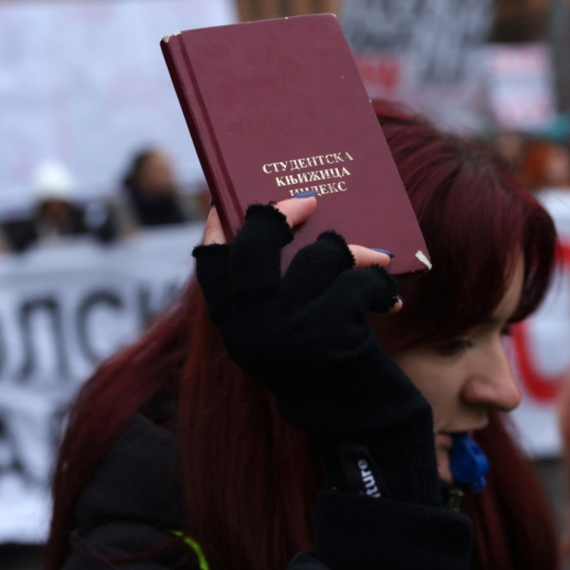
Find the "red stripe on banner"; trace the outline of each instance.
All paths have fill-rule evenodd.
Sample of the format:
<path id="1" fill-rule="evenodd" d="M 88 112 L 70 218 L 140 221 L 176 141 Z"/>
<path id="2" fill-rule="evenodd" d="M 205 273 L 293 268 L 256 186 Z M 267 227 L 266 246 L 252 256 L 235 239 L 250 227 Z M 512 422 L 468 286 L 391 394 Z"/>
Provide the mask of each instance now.
<path id="1" fill-rule="evenodd" d="M 559 374 L 555 375 L 547 375 L 538 370 L 532 356 L 532 350 L 529 339 L 528 324 L 523 322 L 516 325 L 513 329 L 513 340 L 514 354 L 517 362 L 521 380 L 527 392 L 536 400 L 543 403 L 552 402 L 557 396 L 563 381 L 568 375 L 570 368 Z M 560 243 L 557 252 L 557 265 L 560 271 L 570 271 L 570 244 L 566 244 Z"/>
<path id="2" fill-rule="evenodd" d="M 561 267 L 564 270 L 570 270 L 570 244 L 564 243 L 559 243 L 557 250 L 557 265 Z"/>

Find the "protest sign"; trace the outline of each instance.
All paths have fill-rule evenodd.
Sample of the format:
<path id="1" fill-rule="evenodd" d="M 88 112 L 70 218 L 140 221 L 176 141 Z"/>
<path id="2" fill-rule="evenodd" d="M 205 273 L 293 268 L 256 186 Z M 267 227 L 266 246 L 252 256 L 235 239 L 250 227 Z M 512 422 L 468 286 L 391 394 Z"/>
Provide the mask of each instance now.
<path id="1" fill-rule="evenodd" d="M 42 543 L 46 538 L 50 514 L 48 485 L 62 420 L 68 405 L 80 385 L 101 361 L 138 336 L 151 318 L 173 298 L 192 271 L 191 248 L 201 240 L 204 224 L 198 223 L 186 227 L 148 231 L 111 247 L 103 247 L 87 239 L 60 243 L 37 249 L 20 256 L 3 256 L 0 263 L 0 542 Z"/>

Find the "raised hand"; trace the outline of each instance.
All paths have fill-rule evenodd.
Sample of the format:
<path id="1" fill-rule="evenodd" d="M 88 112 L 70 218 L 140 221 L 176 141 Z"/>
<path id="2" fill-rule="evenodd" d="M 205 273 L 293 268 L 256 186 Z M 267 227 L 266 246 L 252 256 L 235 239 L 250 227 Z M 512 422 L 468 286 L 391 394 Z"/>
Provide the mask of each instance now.
<path id="1" fill-rule="evenodd" d="M 389 262 L 388 255 L 358 246 L 347 246 L 343 238 L 332 231 L 323 233 L 316 242 L 304 248 L 297 254 L 283 277 L 281 273 L 280 253 L 282 248 L 293 239 L 292 225 L 304 221 L 315 208 L 314 200 L 287 200 L 276 207 L 256 205 L 249 208 L 244 226 L 231 245 L 210 242 L 225 240 L 216 220 L 210 220 L 206 239 L 210 244 L 195 248 L 197 277 L 203 290 L 210 316 L 220 329 L 228 352 L 234 361 L 257 379 L 276 396 L 280 412 L 287 421 L 305 430 L 321 433 L 363 433 L 384 429 L 401 420 L 402 415 L 414 414 L 418 407 L 429 407 L 409 380 L 380 345 L 373 331 L 365 321 L 369 311 L 383 312 L 400 308 L 395 280 L 383 269 Z"/>

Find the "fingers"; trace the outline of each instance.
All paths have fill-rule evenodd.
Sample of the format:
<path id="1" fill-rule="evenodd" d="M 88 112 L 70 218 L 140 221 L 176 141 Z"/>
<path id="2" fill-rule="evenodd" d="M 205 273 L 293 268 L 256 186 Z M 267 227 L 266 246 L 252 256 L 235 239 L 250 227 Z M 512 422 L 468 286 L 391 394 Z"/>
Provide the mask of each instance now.
<path id="1" fill-rule="evenodd" d="M 323 302 L 335 307 L 337 311 L 348 310 L 350 315 L 358 314 L 365 320 L 367 312 L 385 312 L 389 310 L 400 310 L 402 302 L 397 295 L 397 282 L 385 269 L 376 265 L 360 268 L 344 272 L 336 278 L 323 297 Z"/>
<path id="2" fill-rule="evenodd" d="M 398 296 L 396 303 L 387 311 L 390 313 L 395 313 L 399 311 L 403 308 L 404 304 L 403 300 Z"/>
<path id="3" fill-rule="evenodd" d="M 357 245 L 348 245 L 349 248 L 355 260 L 355 267 L 367 267 L 371 265 L 377 265 L 381 267 L 387 267 L 392 259 L 386 253 L 382 253 L 369 248 Z"/>
<path id="4" fill-rule="evenodd" d="M 250 296 L 273 290 L 280 286 L 281 278 L 280 256 L 282 248 L 294 238 L 291 228 L 304 222 L 313 214 L 317 206 L 316 197 L 299 199 L 291 198 L 270 206 L 258 205 L 251 206 L 246 213 L 246 223 L 234 240 L 229 259 L 229 268 L 219 258 L 216 276 L 218 295 L 221 288 L 226 289 L 230 274 L 234 294 Z M 283 290 L 291 300 L 306 301 L 321 295 L 340 273 L 352 267 L 361 268 L 372 266 L 387 267 L 391 260 L 387 254 L 357 245 L 347 246 L 342 237 L 332 232 L 324 232 L 315 243 L 303 248 L 292 262 L 283 283 Z M 206 223 L 204 245 L 225 244 L 226 240 L 216 208 L 212 208 Z M 403 306 L 399 298 L 388 310 L 395 313 Z M 203 262 L 202 267 L 216 263 L 213 258 Z M 202 274 L 200 280 L 208 279 Z M 300 294 L 304 299 L 297 299 Z M 221 297 L 226 297 L 227 291 Z"/>
<path id="5" fill-rule="evenodd" d="M 236 234 L 231 248 L 230 259 L 230 273 L 232 277 L 232 292 L 238 297 L 254 299 L 258 296 L 274 291 L 278 288 L 281 280 L 281 249 L 293 240 L 293 231 L 288 223 L 285 215 L 272 205 L 266 205 L 254 204 L 247 209 L 245 223 L 241 230 Z"/>
<path id="6" fill-rule="evenodd" d="M 206 221 L 203 245 L 218 244 L 225 244 L 226 240 L 219 217 L 216 209 L 213 206 L 210 210 L 208 217 Z"/>
<path id="7" fill-rule="evenodd" d="M 383 268 L 387 268 L 392 260 L 389 255 L 372 249 L 357 245 L 349 245 L 348 247 L 354 259 L 354 268 L 365 268 L 374 265 Z M 401 310 L 404 305 L 403 301 L 399 296 L 393 306 L 389 308 L 387 312 L 391 313 L 395 313 Z"/>
<path id="8" fill-rule="evenodd" d="M 210 318 L 216 323 L 218 318 L 229 310 L 230 302 L 230 282 L 228 261 L 229 255 L 229 246 L 226 244 L 212 244 L 208 245 L 201 245 L 194 248 L 193 255 L 196 260 L 196 276 L 202 290 Z"/>
<path id="9" fill-rule="evenodd" d="M 277 203 L 273 206 L 285 215 L 288 224 L 292 228 L 308 220 L 315 211 L 317 207 L 317 199 L 313 196 L 305 198 L 291 198 Z"/>
<path id="10" fill-rule="evenodd" d="M 348 245 L 349 248 L 355 260 L 354 268 L 365 268 L 374 265 L 384 268 L 388 267 L 391 261 L 390 257 L 388 254 L 376 251 L 372 249 L 357 245 Z M 395 313 L 402 309 L 404 304 L 401 298 L 399 297 L 392 307 L 388 309 L 388 313 Z"/>
<path id="11" fill-rule="evenodd" d="M 355 260 L 343 237 L 332 230 L 321 234 L 316 241 L 302 248 L 294 257 L 283 279 L 281 287 L 281 292 L 290 302 L 297 303 L 307 302 L 318 297 L 323 293 L 338 274 L 353 267 Z"/>
<path id="12" fill-rule="evenodd" d="M 231 287 L 234 294 L 248 296 L 262 294 L 279 286 L 281 274 L 281 249 L 293 239 L 292 227 L 305 222 L 316 209 L 316 199 L 312 197 L 306 199 L 289 199 L 274 205 L 255 205 L 248 207 L 245 224 L 234 238 L 228 260 L 221 259 L 227 254 L 220 251 L 209 252 L 197 247 L 194 255 L 199 261 L 197 268 L 198 277 L 207 298 L 207 304 L 216 311 L 215 295 L 207 294 L 211 289 L 226 301 L 227 289 L 231 274 Z M 207 251 L 209 246 L 226 244 L 226 238 L 216 209 L 212 207 L 206 222 L 203 248 Z M 206 273 L 212 272 L 214 276 L 211 280 Z"/>
<path id="13" fill-rule="evenodd" d="M 292 228 L 306 221 L 314 212 L 317 206 L 317 201 L 315 197 L 307 197 L 309 198 L 297 199 L 293 198 L 282 201 L 273 206 L 283 213 L 289 226 Z M 206 222 L 203 245 L 209 245 L 214 243 L 223 244 L 227 242 L 216 208 L 212 206 Z"/>
<path id="14" fill-rule="evenodd" d="M 390 263 L 390 258 L 387 254 L 357 245 L 348 246 L 342 236 L 333 231 L 328 231 L 321 234 L 315 242 L 304 247 L 295 255 L 283 280 L 281 288 L 282 293 L 291 303 L 305 303 L 317 298 L 324 293 L 339 274 L 354 267 L 361 268 L 373 265 L 384 267 Z"/>

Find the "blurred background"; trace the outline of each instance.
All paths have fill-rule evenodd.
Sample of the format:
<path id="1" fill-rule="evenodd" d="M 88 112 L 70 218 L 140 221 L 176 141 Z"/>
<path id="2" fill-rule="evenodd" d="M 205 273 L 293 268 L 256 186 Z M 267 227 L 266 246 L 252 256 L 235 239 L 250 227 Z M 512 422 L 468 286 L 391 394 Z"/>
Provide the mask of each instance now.
<path id="1" fill-rule="evenodd" d="M 192 270 L 190 250 L 199 241 L 211 199 L 159 48 L 159 39 L 178 30 L 308 13 L 333 12 L 339 17 L 370 97 L 397 100 L 427 114 L 443 128 L 462 133 L 494 148 L 553 214 L 561 237 L 559 269 L 548 299 L 537 315 L 515 329 L 510 346 L 513 366 L 525 398 L 515 414 L 513 430 L 532 459 L 557 511 L 561 532 L 566 527 L 567 495 L 557 415 L 558 396 L 570 372 L 570 0 L 182 0 L 0 0 L 0 568 L 7 570 L 41 569 L 40 557 L 50 518 L 49 475 L 66 406 L 78 387 L 100 361 L 137 336 L 151 318 L 172 298 Z"/>

